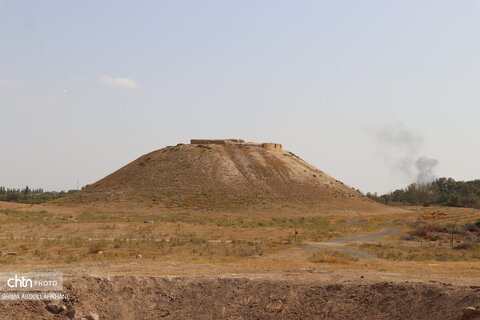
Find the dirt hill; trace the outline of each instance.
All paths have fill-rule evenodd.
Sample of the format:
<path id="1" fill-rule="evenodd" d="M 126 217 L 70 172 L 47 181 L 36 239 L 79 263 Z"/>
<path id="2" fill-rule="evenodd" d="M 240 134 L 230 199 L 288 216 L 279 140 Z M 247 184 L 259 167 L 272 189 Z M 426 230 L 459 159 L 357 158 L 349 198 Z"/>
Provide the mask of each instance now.
<path id="1" fill-rule="evenodd" d="M 371 201 L 355 190 L 338 181 L 304 161 L 292 153 L 281 149 L 281 144 L 228 144 L 206 143 L 169 146 L 142 156 L 141 157 L 81 191 L 57 202 L 62 204 L 117 203 L 139 203 L 170 208 L 227 209 L 287 207 L 306 207 L 318 209 L 353 209 L 366 210 L 384 207 Z M 262 145 L 280 145 L 280 149 L 270 149 Z"/>

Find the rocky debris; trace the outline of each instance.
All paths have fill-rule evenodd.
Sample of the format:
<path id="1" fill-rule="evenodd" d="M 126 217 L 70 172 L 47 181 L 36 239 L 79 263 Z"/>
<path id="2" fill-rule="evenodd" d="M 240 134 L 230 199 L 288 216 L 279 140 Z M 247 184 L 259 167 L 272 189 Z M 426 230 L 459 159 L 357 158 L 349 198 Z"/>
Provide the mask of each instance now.
<path id="1" fill-rule="evenodd" d="M 284 307 L 283 302 L 279 300 L 277 301 L 273 301 L 267 304 L 265 308 L 267 312 L 271 312 L 273 313 L 277 312 L 281 312 Z"/>
<path id="2" fill-rule="evenodd" d="M 161 317 L 165 317 L 171 314 L 170 313 L 168 310 L 164 309 L 163 309 L 159 311 L 159 316 Z"/>
<path id="3" fill-rule="evenodd" d="M 143 258 L 142 254 L 136 254 L 135 258 L 138 259 L 142 259 Z"/>
<path id="4" fill-rule="evenodd" d="M 60 304 L 54 303 L 49 303 L 48 305 L 47 303 L 46 309 L 50 312 L 54 314 L 58 314 L 61 313 L 67 309 L 66 306 Z"/>
<path id="5" fill-rule="evenodd" d="M 17 256 L 17 252 L 7 252 L 6 255 L 11 256 Z"/>
<path id="6" fill-rule="evenodd" d="M 67 317 L 72 320 L 98 320 L 100 319 L 99 315 L 94 312 L 75 308 L 73 308 L 67 313 Z"/>
<path id="7" fill-rule="evenodd" d="M 480 306 L 476 306 L 478 307 L 467 307 L 462 309 L 462 311 L 463 315 L 462 320 L 469 320 L 480 319 Z"/>
<path id="8" fill-rule="evenodd" d="M 100 319 L 98 315 L 98 314 L 91 312 L 90 312 L 88 316 L 87 314 L 86 320 L 98 320 Z"/>
<path id="9" fill-rule="evenodd" d="M 147 224 L 152 224 L 155 222 L 152 220 L 145 220 L 144 223 Z"/>

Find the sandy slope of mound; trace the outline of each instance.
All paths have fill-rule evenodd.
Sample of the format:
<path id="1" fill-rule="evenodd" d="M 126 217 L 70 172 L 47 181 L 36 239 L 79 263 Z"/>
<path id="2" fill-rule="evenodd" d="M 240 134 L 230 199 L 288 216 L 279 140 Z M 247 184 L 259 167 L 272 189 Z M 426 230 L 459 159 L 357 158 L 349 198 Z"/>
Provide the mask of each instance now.
<path id="1" fill-rule="evenodd" d="M 288 151 L 273 151 L 254 146 L 238 145 L 189 144 L 163 148 L 145 155 L 81 191 L 58 202 L 62 204 L 74 203 L 85 204 L 99 202 L 119 203 L 123 202 L 148 204 L 169 207 L 217 209 L 233 209 L 238 208 L 298 205 L 323 209 L 373 209 L 382 207 L 368 199 L 355 190 L 336 180 Z"/>

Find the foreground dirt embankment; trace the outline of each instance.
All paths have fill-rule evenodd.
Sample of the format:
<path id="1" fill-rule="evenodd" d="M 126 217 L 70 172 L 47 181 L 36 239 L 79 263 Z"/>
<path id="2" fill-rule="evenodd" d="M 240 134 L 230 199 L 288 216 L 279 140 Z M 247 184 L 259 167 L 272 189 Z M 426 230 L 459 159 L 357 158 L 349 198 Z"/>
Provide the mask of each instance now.
<path id="1" fill-rule="evenodd" d="M 67 319 L 90 314 L 90 319 L 260 319 L 403 319 L 428 319 L 443 320 L 461 319 L 462 314 L 460 310 L 464 307 L 480 304 L 480 287 L 433 283 L 397 282 L 378 282 L 361 279 L 334 283 L 315 278 L 307 279 L 294 277 L 288 280 L 278 280 L 272 278 L 233 276 L 201 277 L 148 277 L 116 276 L 114 277 L 70 277 L 65 280 L 65 290 L 70 296 L 69 301 L 53 302 L 59 309 L 48 307 L 46 302 L 0 302 L 0 319 Z"/>

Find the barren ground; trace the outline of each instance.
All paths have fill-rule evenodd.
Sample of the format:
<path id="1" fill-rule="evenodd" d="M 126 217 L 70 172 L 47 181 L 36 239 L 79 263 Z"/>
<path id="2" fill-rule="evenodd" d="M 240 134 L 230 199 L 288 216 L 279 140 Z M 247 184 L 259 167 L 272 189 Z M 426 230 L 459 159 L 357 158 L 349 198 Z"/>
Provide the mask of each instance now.
<path id="1" fill-rule="evenodd" d="M 168 213 L 154 212 L 147 205 L 120 211 L 115 207 L 88 206 L 70 207 L 0 203 L 0 272 L 58 271 L 66 275 L 66 290 L 72 299 L 63 303 L 68 309 L 57 316 L 46 309 L 44 302 L 1 302 L 0 319 L 39 319 L 64 319 L 69 310 L 75 309 L 95 312 L 103 319 L 157 319 L 162 315 L 166 319 L 460 319 L 462 307 L 480 305 L 479 287 L 480 257 L 458 258 L 459 251 L 449 247 L 417 246 L 401 238 L 417 221 L 460 223 L 474 222 L 480 219 L 480 212 L 472 209 L 446 208 L 406 208 L 395 213 L 360 214 L 349 212 L 325 211 L 316 215 L 284 212 L 280 214 L 264 211 L 241 213 L 174 210 Z M 389 256 L 395 250 L 396 256 Z"/>
<path id="2" fill-rule="evenodd" d="M 45 302 L 2 302 L 0 312 L 1 319 L 12 319 L 13 314 L 16 319 L 65 319 L 65 315 L 74 310 L 87 313 L 92 312 L 102 319 L 280 319 L 411 319 L 419 320 L 424 319 L 448 320 L 461 319 L 462 306 L 477 305 L 480 286 L 452 284 L 445 282 L 415 282 L 389 278 L 388 276 L 378 278 L 371 274 L 354 279 L 352 275 L 346 276 L 303 273 L 285 273 L 262 275 L 229 275 L 194 277 L 189 276 L 169 277 L 133 277 L 129 276 L 99 277 L 67 277 L 65 288 L 71 299 L 52 303 L 65 306 L 66 310 L 58 314 L 53 314 L 47 310 Z"/>

